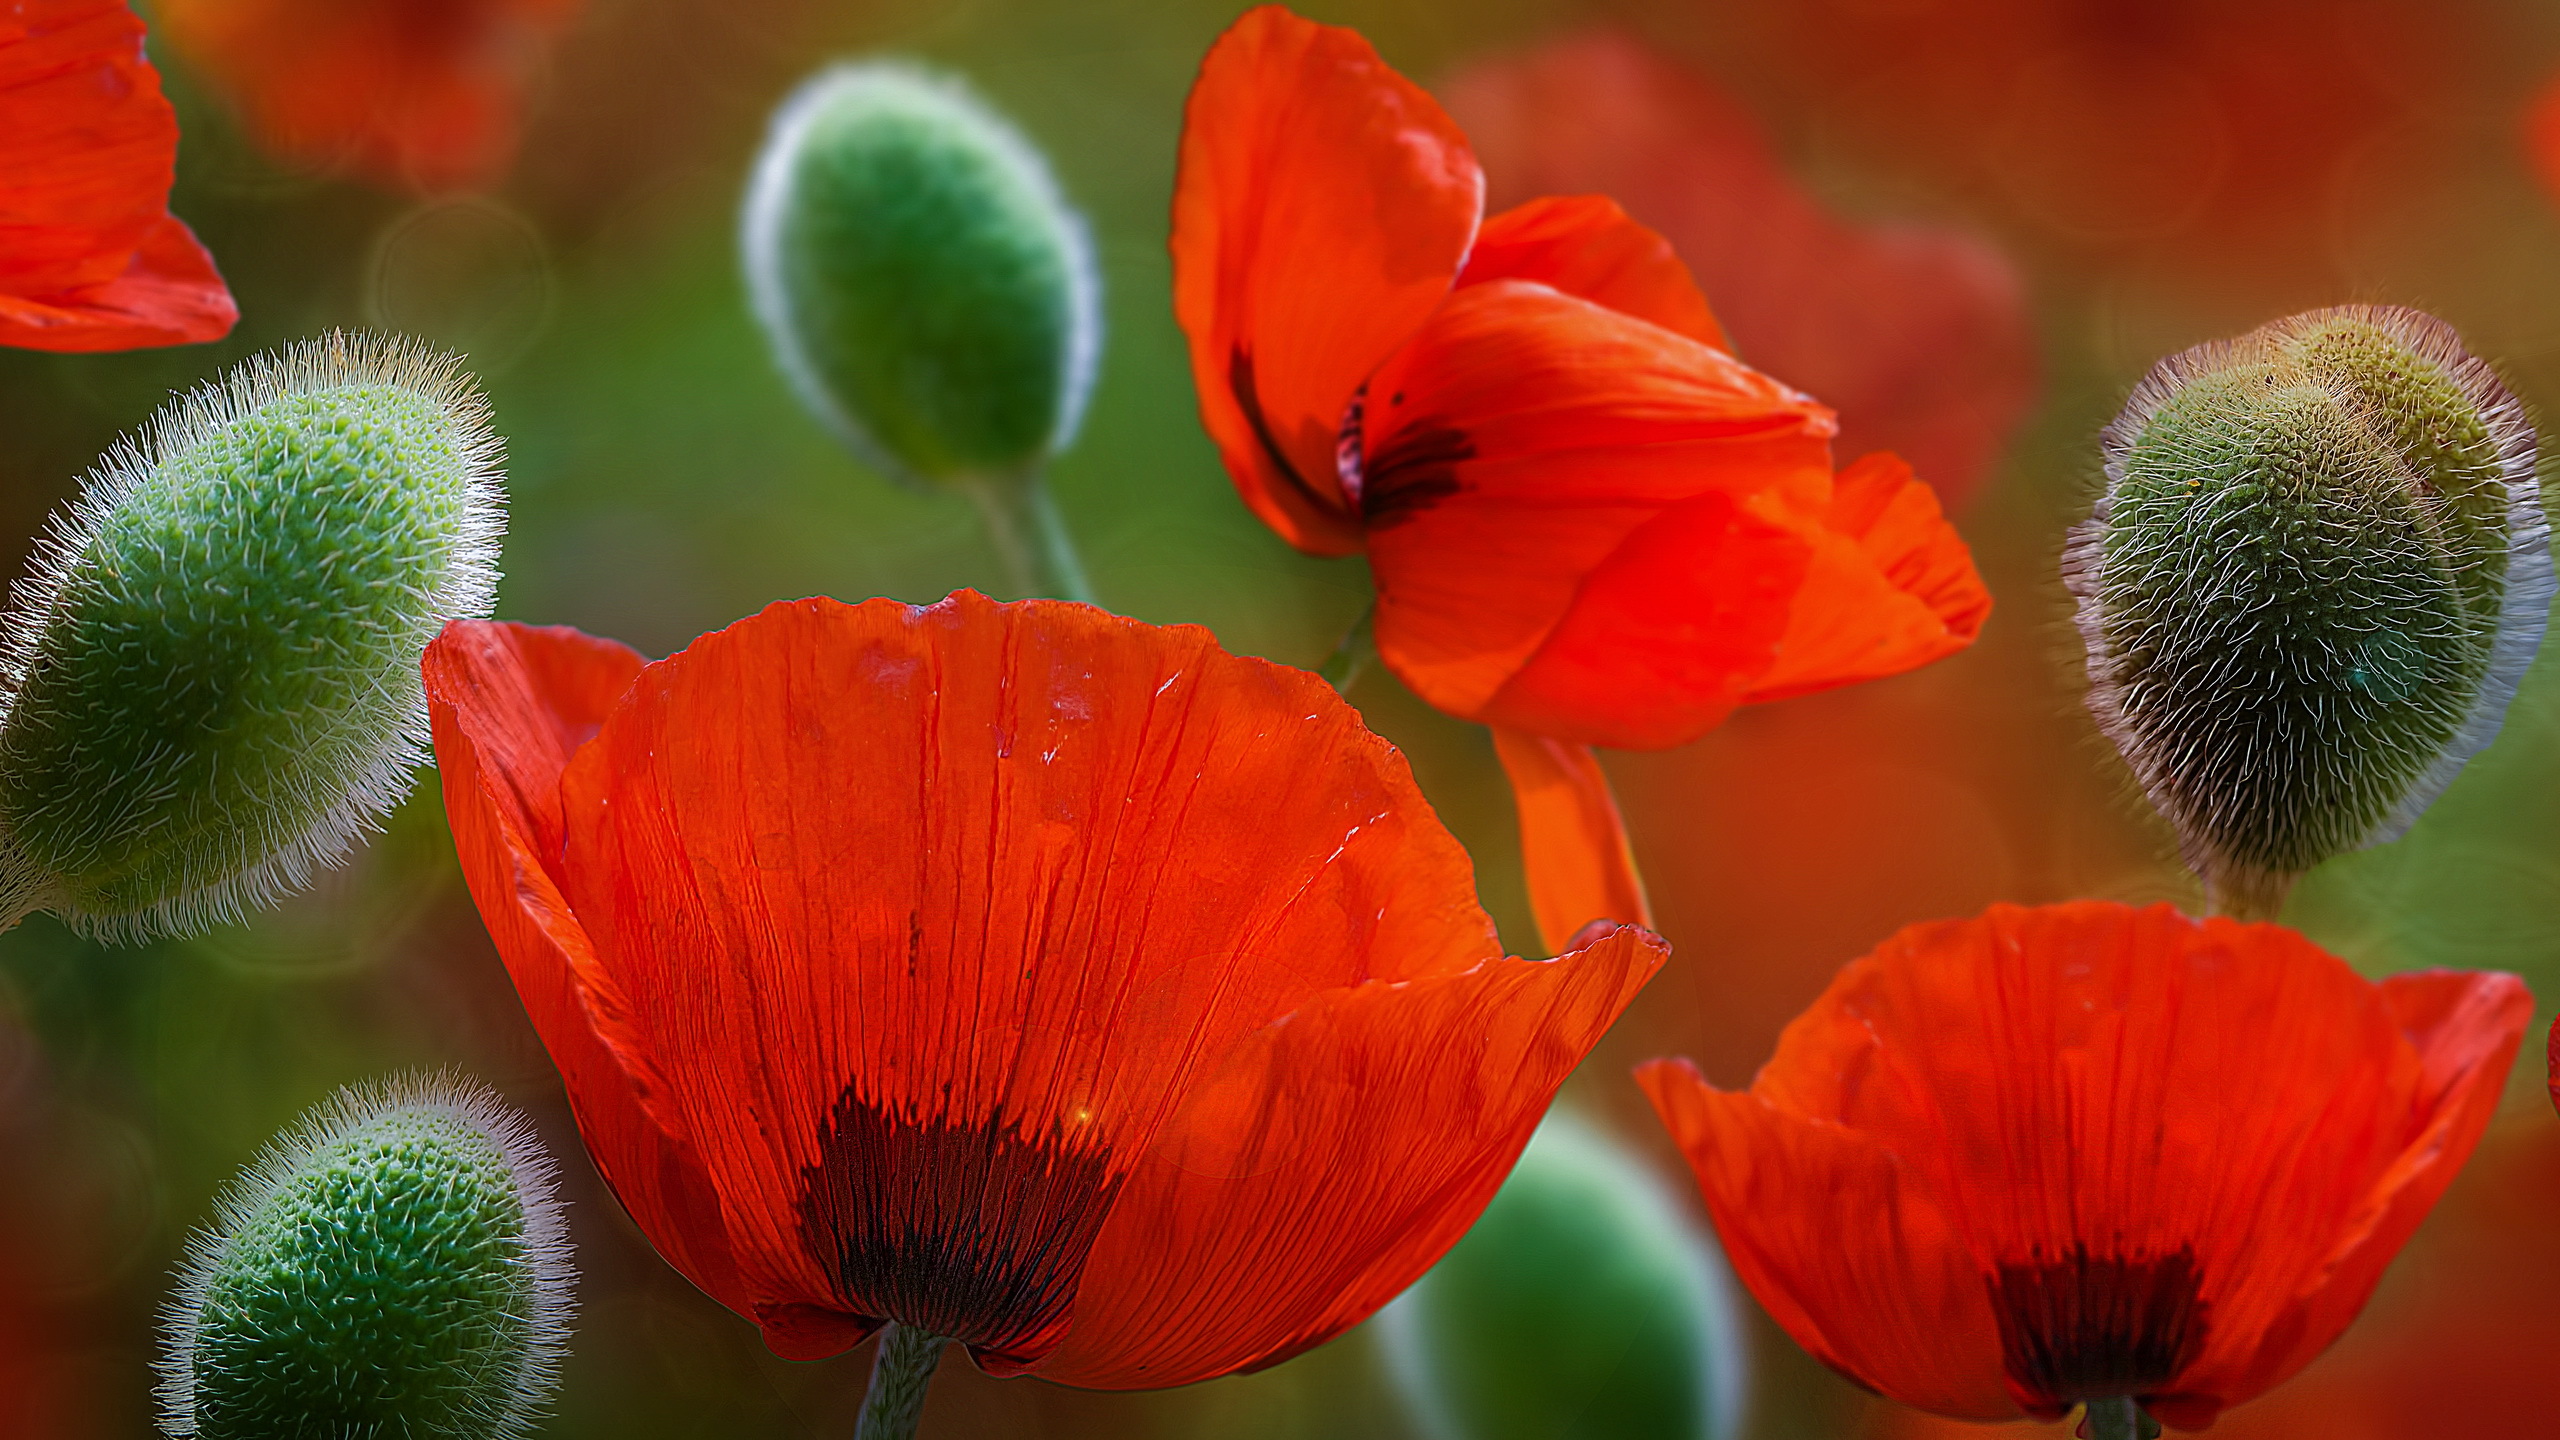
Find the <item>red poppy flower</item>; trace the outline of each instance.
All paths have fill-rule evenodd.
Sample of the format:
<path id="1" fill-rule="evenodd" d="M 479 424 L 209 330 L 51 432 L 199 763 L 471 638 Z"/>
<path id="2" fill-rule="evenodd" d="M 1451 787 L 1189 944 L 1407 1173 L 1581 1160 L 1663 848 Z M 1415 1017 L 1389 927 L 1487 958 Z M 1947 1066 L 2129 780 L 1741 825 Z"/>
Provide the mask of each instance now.
<path id="1" fill-rule="evenodd" d="M 431 192 L 486 184 L 502 173 L 514 155 L 525 97 L 552 39 L 573 20 L 580 0 L 161 0 L 166 27 L 195 61 L 232 93 L 262 144 L 284 157 L 321 168 L 350 171 L 376 184 Z"/>
<path id="2" fill-rule="evenodd" d="M 0 345 L 60 352 L 108 351 L 209 341 L 226 335 L 237 320 L 237 308 L 207 253 L 184 223 L 167 213 L 178 135 L 175 116 L 142 49 L 143 26 L 122 0 L 22 0 L 0 12 Z"/>
<path id="3" fill-rule="evenodd" d="M 1716 1091 L 1683 1061 L 1650 1061 L 1637 1075 L 1691 1161 L 1737 1271 L 1777 1321 L 1818 1358 L 1894 1400 L 1960 1419 L 2058 1418 L 2079 1402 L 2130 1397 L 2165 1423 L 2194 1430 L 2296 1372 L 2347 1327 L 2389 1262 L 2472 1150 L 2495 1107 L 2532 1006 L 2511 975 L 2428 971 L 2371 983 L 2287 929 L 2078 901 L 1912 927 L 1845 968 L 1744 1093 Z"/>
<path id="4" fill-rule="evenodd" d="M 985 1368 L 1105 1388 L 1157 1387 L 1278 1362 L 1355 1324 L 1421 1273 L 1474 1221 L 1566 1076 L 1662 959 L 1660 941 L 1625 928 L 1551 963 L 1504 959 L 1473 896 L 1468 860 L 1423 803 L 1402 761 L 1314 676 L 1225 654 L 1198 628 L 1159 629 L 1057 601 L 999 605 L 965 591 L 935 606 L 780 604 L 659 663 L 569 631 L 457 623 L 427 651 L 425 670 L 449 812 L 470 887 L 556 1063 L 597 1166 L 663 1255 L 794 1359 L 841 1352 L 888 1320 L 967 1343 Z"/>
<path id="5" fill-rule="evenodd" d="M 2560 1197 L 2560 1130 L 2545 1120 L 2496 1123 L 2351 1332 L 2292 1382 L 2223 1416 L 2212 1430 L 2217 1440 L 2443 1440 L 2447 1437 L 2525 1437 L 2551 1434 L 2550 1357 L 2560 1351 L 2560 1312 L 2550 1300 L 2560 1285 L 2560 1229 L 2551 1219 Z M 1862 1432 L 1870 1440 L 2061 1440 L 2069 1429 L 1984 1428 L 1880 1404 Z"/>
<path id="6" fill-rule="evenodd" d="M 2531 102 L 2524 115 L 2524 141 L 2529 161 L 2548 194 L 2560 199 L 2560 76 L 2544 83 Z"/>
<path id="7" fill-rule="evenodd" d="M 1839 413 L 1841 453 L 1889 449 L 1905 457 L 1951 509 L 1976 495 L 2036 395 L 2038 358 L 2022 280 L 2005 254 L 1971 235 L 1931 224 L 1850 224 L 1816 201 L 1785 169 L 1759 124 L 1733 98 L 1627 37 L 1603 32 L 1551 43 L 1525 55 L 1474 64 L 1437 88 L 1485 165 L 1493 204 L 1550 192 L 1604 191 L 1664 234 L 1716 304 L 1737 349 L 1758 367 L 1820 396 Z"/>
<path id="8" fill-rule="evenodd" d="M 1594 915 L 1643 918 L 1613 803 L 1587 745 L 1659 748 L 1694 739 L 1740 705 L 1900 672 L 1968 644 L 1989 600 L 1932 494 L 1893 456 L 1872 455 L 1834 478 L 1830 410 L 1734 359 L 1704 299 L 1663 240 L 1601 197 L 1538 200 L 1481 221 L 1483 176 L 1453 120 L 1355 35 L 1265 6 L 1238 20 L 1206 57 L 1185 114 L 1172 239 L 1178 317 L 1188 333 L 1203 419 L 1246 503 L 1296 547 L 1319 555 L 1367 551 L 1377 591 L 1375 639 L 1388 668 L 1440 710 L 1494 726 L 1523 802 L 1524 837 L 1541 931 L 1553 947 Z"/>

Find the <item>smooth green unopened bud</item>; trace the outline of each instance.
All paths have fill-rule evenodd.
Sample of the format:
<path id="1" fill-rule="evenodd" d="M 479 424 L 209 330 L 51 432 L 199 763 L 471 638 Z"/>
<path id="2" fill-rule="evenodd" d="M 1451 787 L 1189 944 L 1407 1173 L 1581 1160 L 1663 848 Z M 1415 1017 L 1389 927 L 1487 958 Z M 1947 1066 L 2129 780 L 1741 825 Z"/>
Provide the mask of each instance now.
<path id="1" fill-rule="evenodd" d="M 2107 485 L 2090 518 L 2073 529 L 2062 563 L 2088 649 L 2089 706 L 2179 837 L 2217 906 L 2239 914 L 2272 914 L 2299 873 L 2337 853 L 2396 838 L 2493 736 L 2541 641 L 2556 583 L 2535 473 L 2536 435 L 2514 398 L 2441 320 L 2402 308 L 2347 307 L 2304 314 L 2161 361 L 2104 435 Z"/>
<path id="2" fill-rule="evenodd" d="M 574 1279 L 551 1163 L 526 1121 L 479 1084 L 441 1075 L 341 1091 L 267 1151 L 222 1203 L 216 1228 L 193 1243 L 168 1316 L 159 1390 L 165 1434 L 207 1440 L 336 1440 L 357 1435 L 416 1440 L 511 1440 L 527 1434 L 553 1389 L 565 1350 Z"/>
<path id="3" fill-rule="evenodd" d="M 750 298 L 786 374 L 806 403 L 859 455 L 909 480 L 983 482 L 1029 473 L 1071 438 L 1089 390 L 1099 346 L 1098 286 L 1085 229 L 1035 149 L 959 84 L 894 62 L 830 68 L 802 86 L 776 113 L 746 200 L 742 240 Z"/>
<path id="4" fill-rule="evenodd" d="M 1720 1440 L 1738 1433 L 1747 1376 L 1731 1279 L 1721 1255 L 1652 1172 L 1600 1133 L 1558 1111 L 1541 1126 L 1514 1172 L 1471 1231 L 1431 1271 L 1379 1315 L 1376 1330 L 1395 1387 L 1429 1440 Z"/>
<path id="5" fill-rule="evenodd" d="M 488 614 L 504 517 L 500 444 L 488 429 L 486 404 L 454 361 L 397 340 L 335 334 L 252 360 L 166 409 L 100 462 L 13 592 L 0 685 L 0 922 L 49 908 L 87 932 L 126 939 L 227 919 L 303 884 L 404 793 L 428 738 L 419 656 L 447 620 Z"/>

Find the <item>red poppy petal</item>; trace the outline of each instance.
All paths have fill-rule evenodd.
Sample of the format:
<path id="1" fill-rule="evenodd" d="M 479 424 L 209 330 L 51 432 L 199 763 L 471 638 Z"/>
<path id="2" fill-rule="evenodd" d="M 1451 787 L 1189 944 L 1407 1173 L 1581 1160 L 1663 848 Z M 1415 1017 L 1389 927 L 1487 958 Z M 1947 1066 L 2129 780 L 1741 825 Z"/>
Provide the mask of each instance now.
<path id="1" fill-rule="evenodd" d="M 1513 1165 L 1561 1083 L 1668 954 L 1659 939 L 1623 927 L 1556 961 L 1490 960 L 1466 972 L 1333 992 L 1231 1046 L 1130 1178 L 1094 1250 L 1069 1338 L 1039 1371 L 1049 1379 L 1096 1388 L 1158 1388 L 1276 1364 L 1341 1333 L 1408 1286 L 1469 1228 Z"/>
<path id="2" fill-rule="evenodd" d="M 1749 680 L 1767 667 L 1810 550 L 1804 536 L 1829 499 L 1826 409 L 1706 345 L 1539 285 L 1510 279 L 1464 287 L 1379 374 L 1366 401 L 1363 492 L 1378 599 L 1376 631 L 1382 658 L 1416 692 L 1448 713 L 1563 739 L 1620 746 L 1661 746 L 1693 738 L 1727 714 Z"/>
<path id="3" fill-rule="evenodd" d="M 1205 630 L 1145 626 L 1084 606 L 1039 601 L 1003 606 L 964 591 L 933 607 L 813 600 L 775 606 L 649 668 L 564 776 L 565 889 L 647 1050 L 721 1194 L 741 1272 L 777 1347 L 804 1343 L 814 1308 L 847 1323 L 892 1317 L 967 1341 L 995 1369 L 1035 1365 L 1064 1332 L 1094 1233 L 1196 1069 L 1240 1038 L 1336 988 L 1464 972 L 1499 955 L 1464 853 L 1431 816 L 1401 758 L 1313 675 L 1221 653 Z"/>
<path id="4" fill-rule="evenodd" d="M 423 666 L 448 817 L 466 880 L 524 1005 L 560 1073 L 590 1155 L 636 1223 L 670 1264 L 723 1304 L 742 1311 L 748 1303 L 726 1245 L 724 1223 L 699 1158 L 680 1136 L 653 1123 L 629 1053 L 602 1037 L 587 997 L 596 962 L 586 936 L 556 883 L 562 832 L 559 780 L 570 755 L 587 740 L 642 666 L 641 657 L 623 646 L 565 629 L 457 621 L 426 649 Z"/>
<path id="5" fill-rule="evenodd" d="M 1666 239 L 1628 217 L 1617 202 L 1603 195 L 1537 198 L 1488 218 L 1480 231 L 1457 283 L 1463 286 L 1507 278 L 1534 281 L 1728 352 L 1732 349 L 1707 300 Z"/>
<path id="6" fill-rule="evenodd" d="M 2508 977 L 2472 976 L 2386 993 L 2290 931 L 2092 901 L 1910 927 L 1844 970 L 1819 1002 L 1790 1026 L 1749 1094 L 1780 1113 L 1857 1132 L 1893 1157 L 1950 1218 L 1984 1283 L 2017 1292 L 2020 1314 L 2075 1313 L 2090 1303 L 2130 1307 L 2147 1328 L 2120 1343 L 2144 1350 L 2155 1387 L 2141 1397 L 2161 1415 L 2207 1419 L 2333 1340 L 2392 1247 L 2390 1227 L 2415 1220 L 2477 1137 L 2477 1087 L 2495 1092 L 2524 1022 Z M 2012 1393 L 2030 1413 L 2053 1415 L 2068 1404 L 2012 1358 Z"/>
<path id="7" fill-rule="evenodd" d="M 1589 747 L 1497 727 L 1491 733 L 1514 794 L 1531 903 L 1543 944 L 1550 954 L 1562 954 L 1585 925 L 1601 919 L 1651 928 L 1650 906 L 1608 781 Z"/>
<path id="8" fill-rule="evenodd" d="M 1635 1075 L 1691 1165 L 1737 1273 L 1781 1327 L 1816 1357 L 1860 1383 L 1933 1412 L 1981 1420 L 2014 1419 L 2022 1413 L 2002 1382 L 1998 1332 L 1979 1273 L 1945 1215 L 1886 1149 L 1853 1132 L 1790 1114 L 1755 1095 L 1716 1091 L 1686 1060 L 1657 1060 L 1638 1066 Z"/>
<path id="9" fill-rule="evenodd" d="M 1744 699 L 1755 704 L 1902 673 L 1945 657 L 1971 644 L 1987 618 L 1993 602 L 1960 535 L 1942 517 L 1937 497 L 1897 456 L 1880 453 L 1864 457 L 1837 475 L 1830 513 L 1772 666 L 1755 679 Z"/>
<path id="10" fill-rule="evenodd" d="M 2385 1269 L 2436 1203 L 2477 1145 L 2496 1111 L 2533 1008 L 2532 996 L 2517 977 L 2495 973 L 2435 971 L 2396 975 L 2380 982 L 2380 998 L 2416 1054 L 2419 1072 L 2408 1098 L 2425 1122 L 2384 1169 L 2340 1227 L 2343 1233 L 2312 1277 L 2313 1289 L 2296 1297 L 2295 1310 L 2273 1325 L 2254 1355 L 2224 1374 L 2199 1374 L 2194 1387 L 2210 1395 L 2249 1396 L 2278 1385 L 2316 1357 L 2357 1317 Z M 2164 1421 L 2199 1428 L 2167 1410 L 2154 1407 Z"/>
<path id="11" fill-rule="evenodd" d="M 1482 213 L 1482 179 L 1461 133 L 1428 95 L 1389 68 L 1356 32 L 1309 22 L 1269 5 L 1240 18 L 1210 50 L 1185 109 L 1171 238 L 1177 316 L 1188 337 L 1203 420 L 1247 505 L 1294 546 L 1315 554 L 1352 554 L 1361 546 L 1359 521 L 1336 479 L 1336 437 L 1353 394 L 1374 369 L 1424 321 L 1456 276 Z"/>
<path id="12" fill-rule="evenodd" d="M 26 0 L 0 19 L 0 344 L 51 351 L 101 351 L 205 341 L 227 334 L 238 313 L 209 256 L 167 209 L 177 138 L 176 119 L 142 50 L 142 26 L 121 0 Z"/>

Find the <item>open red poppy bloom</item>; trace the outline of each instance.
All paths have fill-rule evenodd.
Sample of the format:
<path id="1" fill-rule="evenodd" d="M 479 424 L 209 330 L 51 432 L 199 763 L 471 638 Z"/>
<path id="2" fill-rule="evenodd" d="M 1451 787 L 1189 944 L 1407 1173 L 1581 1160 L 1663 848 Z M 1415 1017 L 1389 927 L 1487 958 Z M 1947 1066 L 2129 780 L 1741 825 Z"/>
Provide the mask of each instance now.
<path id="1" fill-rule="evenodd" d="M 573 20 L 580 0 L 161 0 L 166 26 L 194 59 L 229 91 L 262 144 L 283 157 L 324 169 L 349 171 L 379 185 L 431 192 L 482 185 L 497 178 L 514 156 L 526 94 L 554 37 Z"/>
<path id="2" fill-rule="evenodd" d="M 1819 396 L 1839 413 L 1838 453 L 1888 449 L 1904 457 L 1950 509 L 1961 508 L 1984 484 L 2038 389 L 2038 361 L 2023 279 L 2003 252 L 1960 230 L 1917 222 L 1855 223 L 1827 208 L 1790 173 L 1757 120 L 1729 94 L 1629 37 L 1605 31 L 1545 44 L 1528 53 L 1472 64 L 1436 88 L 1485 164 L 1491 200 L 1585 190 L 1604 192 L 1663 233 L 1715 303 L 1736 347 L 1759 367 Z"/>
<path id="3" fill-rule="evenodd" d="M 1413 1280 L 1465 1232 L 1508 1170 L 1562 1081 L 1662 960 L 1660 941 L 1623 927 L 1554 962 L 1504 959 L 1474 898 L 1468 860 L 1416 791 L 1404 762 L 1315 676 L 1222 653 L 1205 630 L 1156 628 L 1057 601 L 1000 605 L 964 591 L 937 605 L 781 603 L 658 663 L 575 632 L 467 622 L 447 628 L 423 662 L 449 813 L 470 888 L 565 1082 L 590 1154 L 660 1253 L 794 1359 L 839 1353 L 888 1320 L 967 1343 L 984 1368 L 1104 1388 L 1164 1387 L 1278 1362 L 1355 1324 Z"/>
<path id="4" fill-rule="evenodd" d="M 109 351 L 211 341 L 227 334 L 237 320 L 237 307 L 208 255 L 185 224 L 167 212 L 178 137 L 176 117 L 142 51 L 143 26 L 122 0 L 23 0 L 0 11 L 0 345 L 59 352 Z"/>
<path id="5" fill-rule="evenodd" d="M 1930 491 L 1894 456 L 1872 455 L 1834 477 L 1829 409 L 1735 360 L 1707 303 L 1664 241 L 1600 197 L 1539 200 L 1482 220 L 1483 177 L 1454 121 L 1356 35 L 1265 6 L 1238 20 L 1206 57 L 1186 110 L 1172 234 L 1177 314 L 1188 335 L 1203 419 L 1245 501 L 1294 546 L 1317 555 L 1367 552 L 1376 586 L 1375 636 L 1388 668 L 1438 709 L 1494 726 L 1518 790 L 1540 926 L 1552 946 L 1592 917 L 1642 918 L 1641 896 L 1591 744 L 1652 749 L 1692 740 L 1739 706 L 1899 672 L 1962 648 L 1981 626 L 1989 599 Z"/>
<path id="6" fill-rule="evenodd" d="M 1692 1164 L 1737 1271 L 1776 1320 L 1811 1352 L 1861 1384 L 1922 1410 L 1969 1419 L 2058 1418 L 2082 1401 L 2129 1397 L 2167 1424 L 2191 1430 L 2290 1376 L 2335 1339 L 2480 1138 L 2532 1013 L 2524 985 L 2502 973 L 2422 972 L 2371 983 L 2288 929 L 2077 901 L 1913 926 L 1846 968 L 1816 1005 L 1790 1025 L 1748 1092 L 1716 1091 L 1685 1061 L 1650 1061 L 1637 1075 Z"/>

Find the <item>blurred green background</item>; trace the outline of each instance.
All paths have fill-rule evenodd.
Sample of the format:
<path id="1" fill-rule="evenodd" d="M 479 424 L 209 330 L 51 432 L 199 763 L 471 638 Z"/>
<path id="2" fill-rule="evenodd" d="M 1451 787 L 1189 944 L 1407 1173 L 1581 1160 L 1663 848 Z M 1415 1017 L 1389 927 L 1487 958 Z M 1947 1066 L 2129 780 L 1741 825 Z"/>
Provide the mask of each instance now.
<path id="1" fill-rule="evenodd" d="M 1675 958 L 1567 1095 L 1669 1169 L 1670 1151 L 1625 1075 L 1632 1061 L 1675 1050 L 1740 1085 L 1834 968 L 1908 921 L 2078 895 L 2199 901 L 2168 841 L 2079 707 L 2077 643 L 2053 561 L 2096 476 L 2095 433 L 2157 356 L 2307 306 L 2357 300 L 2418 304 L 2453 321 L 2543 415 L 2560 406 L 2560 204 L 2535 181 L 2522 116 L 2560 61 L 2560 11 L 2543 0 L 2199 0 L 2131 6 L 2112 0 L 1384 0 L 1303 7 L 1361 30 L 1421 81 L 1607 25 L 1732 94 L 1815 198 L 1849 215 L 1954 225 L 2005 252 L 2025 287 L 2042 370 L 2038 403 L 1960 520 L 2001 607 L 1975 650 L 1916 675 L 1751 711 L 1684 751 L 1609 757 Z M 1197 424 L 1164 248 L 1181 102 L 1201 52 L 1241 7 L 1230 0 L 591 0 L 541 72 L 517 165 L 491 192 L 418 200 L 268 161 L 182 55 L 153 46 L 185 131 L 174 206 L 217 255 L 245 318 L 221 345 L 95 357 L 0 351 L 0 544 L 19 554 L 98 454 L 170 396 L 258 350 L 332 326 L 394 327 L 470 353 L 507 439 L 513 503 L 500 616 L 583 627 L 660 655 L 782 596 L 935 596 L 1003 582 L 965 500 L 898 490 L 850 461 L 786 393 L 744 308 L 733 213 L 769 107 L 828 58 L 891 49 L 960 71 L 1044 147 L 1093 226 L 1106 287 L 1106 351 L 1088 420 L 1052 479 L 1106 604 L 1151 621 L 1207 624 L 1230 649 L 1312 666 L 1367 601 L 1363 566 L 1301 558 L 1247 515 Z M 257 924 L 139 949 L 94 947 L 41 917 L 0 939 L 0 1281 L 42 1318 L 46 1358 L 20 1381 L 60 1390 L 58 1435 L 146 1435 L 153 1323 L 182 1236 L 271 1132 L 344 1081 L 456 1062 L 526 1106 L 566 1163 L 583 1312 L 551 1436 L 850 1435 L 867 1357 L 791 1365 L 657 1260 L 586 1167 L 548 1067 L 458 881 L 431 775 L 408 804 L 346 870 Z M 2403 842 L 2331 864 L 2304 884 L 2284 918 L 2372 974 L 2432 965 L 2512 969 L 2560 1000 L 2560 664 L 2545 660 L 2514 705 L 2506 731 Z M 1271 1372 L 1161 1394 L 1096 1395 L 945 1366 L 924 1421 L 929 1436 L 1406 1436 L 1359 1333 Z M 1485 900 L 1515 948 L 1533 950 L 1508 799 L 1484 731 L 1438 717 L 1374 672 L 1353 693 L 1475 856 Z M 1755 1317 L 1753 1437 L 1858 1434 L 1869 1404 Z M 2549 1128 L 2536 1030 L 2502 1124 Z"/>

